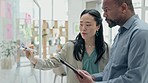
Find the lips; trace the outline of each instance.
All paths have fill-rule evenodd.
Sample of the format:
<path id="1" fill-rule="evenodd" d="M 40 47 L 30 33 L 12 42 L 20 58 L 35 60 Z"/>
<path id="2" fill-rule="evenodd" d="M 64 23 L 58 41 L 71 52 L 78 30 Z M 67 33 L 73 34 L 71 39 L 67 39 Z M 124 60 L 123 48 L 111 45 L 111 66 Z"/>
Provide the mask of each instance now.
<path id="1" fill-rule="evenodd" d="M 107 23 L 111 23 L 109 19 L 105 19 L 105 20 Z"/>
<path id="2" fill-rule="evenodd" d="M 82 34 L 87 34 L 83 32 L 82 32 Z"/>
<path id="3" fill-rule="evenodd" d="M 82 33 L 82 36 L 84 36 L 88 33 Z"/>

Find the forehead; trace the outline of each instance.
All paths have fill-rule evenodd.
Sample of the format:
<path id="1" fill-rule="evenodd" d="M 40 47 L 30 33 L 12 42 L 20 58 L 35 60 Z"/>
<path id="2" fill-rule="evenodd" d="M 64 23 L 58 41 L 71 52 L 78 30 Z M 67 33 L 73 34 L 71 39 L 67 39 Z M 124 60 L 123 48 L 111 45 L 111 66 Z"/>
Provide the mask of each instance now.
<path id="1" fill-rule="evenodd" d="M 82 15 L 80 19 L 80 21 L 89 21 L 92 22 L 90 21 L 95 21 L 93 16 L 87 13 L 87 14 Z"/>
<path id="2" fill-rule="evenodd" d="M 115 1 L 113 0 L 103 0 L 103 4 L 102 7 L 103 9 L 107 7 L 111 7 L 115 5 Z"/>

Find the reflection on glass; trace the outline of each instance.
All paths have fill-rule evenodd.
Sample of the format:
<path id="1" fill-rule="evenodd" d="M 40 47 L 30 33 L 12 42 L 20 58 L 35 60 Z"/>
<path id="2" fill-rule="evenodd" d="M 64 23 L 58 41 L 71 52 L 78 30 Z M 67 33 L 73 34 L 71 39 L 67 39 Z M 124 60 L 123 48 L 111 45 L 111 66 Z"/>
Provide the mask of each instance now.
<path id="1" fill-rule="evenodd" d="M 141 15 L 142 17 L 141 12 L 141 8 L 137 8 L 139 9 L 135 9 L 135 13 L 138 14 L 138 15 L 141 20 Z"/>
<path id="2" fill-rule="evenodd" d="M 141 7 L 142 5 L 142 0 L 133 0 L 133 3 L 134 7 Z"/>
<path id="3" fill-rule="evenodd" d="M 145 20 L 148 24 L 148 10 L 146 11 L 145 12 Z"/>

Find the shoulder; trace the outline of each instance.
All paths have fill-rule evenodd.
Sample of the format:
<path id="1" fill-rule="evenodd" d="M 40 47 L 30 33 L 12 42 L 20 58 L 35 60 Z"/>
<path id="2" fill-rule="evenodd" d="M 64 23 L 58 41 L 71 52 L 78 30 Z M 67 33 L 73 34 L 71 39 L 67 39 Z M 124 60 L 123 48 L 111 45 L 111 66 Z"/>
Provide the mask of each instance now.
<path id="1" fill-rule="evenodd" d="M 69 48 L 74 47 L 74 42 L 72 41 L 67 41 L 64 45 L 63 47 L 65 48 Z"/>
<path id="2" fill-rule="evenodd" d="M 135 44 L 139 43 L 138 44 L 144 43 L 143 44 L 148 42 L 148 36 L 147 38 L 148 32 L 148 30 L 143 30 L 139 29 L 135 31 L 131 37 L 131 42 L 132 40 Z"/>
<path id="3" fill-rule="evenodd" d="M 137 19 L 131 24 L 133 25 L 129 26 L 131 28 L 129 29 L 127 34 L 129 35 L 127 36 L 131 38 L 128 38 L 132 41 L 135 40 L 133 41 L 138 40 L 138 41 L 142 39 L 147 39 L 148 31 L 148 24 L 142 20 L 141 19 Z"/>
<path id="4" fill-rule="evenodd" d="M 71 40 L 70 40 L 66 42 L 67 45 L 72 46 L 74 45 L 75 41 Z"/>
<path id="5" fill-rule="evenodd" d="M 110 47 L 105 41 L 105 51 L 102 57 L 102 59 L 108 60 L 109 56 L 109 51 Z"/>
<path id="6" fill-rule="evenodd" d="M 148 31 L 148 23 L 147 23 L 140 19 L 137 19 L 132 25 L 131 27 L 135 27 L 133 28 L 132 28 L 134 32 L 137 31 L 141 31 L 145 30 L 143 31 Z"/>
<path id="7" fill-rule="evenodd" d="M 139 25 L 135 26 L 135 27 L 132 32 L 131 35 L 131 39 L 138 40 L 140 40 L 145 39 L 143 40 L 148 39 L 147 34 L 148 36 L 148 23 L 146 27 L 146 25 L 144 26 Z"/>

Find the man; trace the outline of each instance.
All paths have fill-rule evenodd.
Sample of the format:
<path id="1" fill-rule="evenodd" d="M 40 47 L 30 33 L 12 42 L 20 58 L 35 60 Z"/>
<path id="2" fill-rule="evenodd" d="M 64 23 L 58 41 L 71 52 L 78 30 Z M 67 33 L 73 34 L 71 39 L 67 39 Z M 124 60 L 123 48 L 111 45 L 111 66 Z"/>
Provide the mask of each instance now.
<path id="1" fill-rule="evenodd" d="M 132 0 L 103 0 L 103 4 L 104 16 L 105 17 L 107 22 L 109 25 L 109 27 L 112 27 L 118 25 L 120 26 L 119 31 L 114 40 L 114 42 L 111 49 L 109 62 L 108 63 L 105 68 L 103 72 L 93 75 L 92 76 L 85 71 L 81 70 L 78 70 L 78 71 L 83 77 L 83 79 L 82 79 L 78 76 L 77 76 L 80 82 L 81 83 L 148 83 L 148 39 L 147 34 L 148 36 L 148 24 L 147 24 L 141 20 L 139 18 L 137 15 L 135 15 L 134 9 L 132 4 Z"/>

